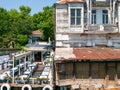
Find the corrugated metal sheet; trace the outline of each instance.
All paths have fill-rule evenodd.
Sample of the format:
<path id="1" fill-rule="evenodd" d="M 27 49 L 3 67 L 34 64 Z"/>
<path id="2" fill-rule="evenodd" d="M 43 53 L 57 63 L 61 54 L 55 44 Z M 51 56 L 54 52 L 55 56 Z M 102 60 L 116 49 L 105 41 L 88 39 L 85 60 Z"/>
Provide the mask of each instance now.
<path id="1" fill-rule="evenodd" d="M 64 4 L 68 2 L 85 2 L 85 0 L 61 0 L 56 3 L 57 4 Z"/>
<path id="2" fill-rule="evenodd" d="M 95 48 L 89 48 L 85 47 L 87 48 L 56 48 L 55 56 L 55 60 L 115 60 L 119 59 L 120 61 L 120 49 L 110 48 L 99 48 L 101 47 Z M 56 57 L 57 55 L 57 59 Z M 67 59 L 66 57 L 67 55 Z"/>

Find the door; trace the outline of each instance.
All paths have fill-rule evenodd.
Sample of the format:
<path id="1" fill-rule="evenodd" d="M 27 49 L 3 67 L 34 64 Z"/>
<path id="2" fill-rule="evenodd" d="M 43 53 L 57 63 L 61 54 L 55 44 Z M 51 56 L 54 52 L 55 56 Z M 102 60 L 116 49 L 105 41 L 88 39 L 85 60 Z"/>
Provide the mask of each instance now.
<path id="1" fill-rule="evenodd" d="M 111 80 L 115 80 L 114 79 L 116 75 L 116 66 L 115 62 L 110 62 L 108 63 L 107 64 L 107 75 L 109 75 L 109 79 Z"/>

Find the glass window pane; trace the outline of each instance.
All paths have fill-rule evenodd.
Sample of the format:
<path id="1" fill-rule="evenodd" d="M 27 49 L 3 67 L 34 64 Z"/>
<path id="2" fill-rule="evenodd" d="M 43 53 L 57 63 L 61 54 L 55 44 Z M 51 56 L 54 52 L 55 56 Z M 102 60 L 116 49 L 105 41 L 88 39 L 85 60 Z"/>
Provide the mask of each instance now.
<path id="1" fill-rule="evenodd" d="M 96 10 L 92 10 L 92 13 L 96 13 Z"/>
<path id="2" fill-rule="evenodd" d="M 77 18 L 77 20 L 76 24 L 79 25 L 81 24 L 80 18 Z"/>
<path id="3" fill-rule="evenodd" d="M 79 9 L 77 9 L 77 16 L 81 16 L 80 13 L 81 15 L 81 10 Z"/>
<path id="4" fill-rule="evenodd" d="M 75 9 L 71 9 L 71 16 L 75 16 Z"/>
<path id="5" fill-rule="evenodd" d="M 108 15 L 106 15 L 106 24 L 108 24 Z"/>
<path id="6" fill-rule="evenodd" d="M 108 13 L 108 10 L 103 10 L 103 13 Z"/>
<path id="7" fill-rule="evenodd" d="M 96 24 L 96 15 L 94 15 L 94 24 Z"/>
<path id="8" fill-rule="evenodd" d="M 75 18 L 71 18 L 71 25 L 75 25 Z"/>
<path id="9" fill-rule="evenodd" d="M 104 21 L 105 20 L 105 16 L 103 14 L 103 20 L 102 19 L 104 25 L 105 22 Z"/>

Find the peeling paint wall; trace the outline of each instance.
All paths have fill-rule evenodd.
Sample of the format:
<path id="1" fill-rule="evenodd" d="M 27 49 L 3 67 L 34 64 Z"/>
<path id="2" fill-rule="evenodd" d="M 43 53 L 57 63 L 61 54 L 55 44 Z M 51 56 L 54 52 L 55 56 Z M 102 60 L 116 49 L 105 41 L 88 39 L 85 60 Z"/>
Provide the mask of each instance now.
<path id="1" fill-rule="evenodd" d="M 64 4 L 57 4 L 55 8 L 56 14 L 56 32 L 55 36 L 56 40 L 56 47 L 88 47 L 102 46 L 113 47 L 120 48 L 120 33 L 119 35 L 120 29 L 120 22 L 118 23 L 119 27 L 119 31 L 118 28 L 115 23 L 115 25 L 110 24 L 104 25 L 103 26 L 101 19 L 102 21 L 102 10 L 107 10 L 110 8 L 108 7 L 93 7 L 93 11 L 95 8 L 96 12 L 96 24 L 94 25 L 92 25 L 92 23 L 90 28 L 88 27 L 86 31 L 86 29 L 83 22 L 84 20 L 84 9 L 86 10 L 83 3 L 68 3 Z M 81 21 L 82 21 L 80 26 L 71 26 L 70 23 L 70 8 L 81 8 L 81 13 L 82 13 L 81 17 Z M 118 19 L 119 22 L 120 20 L 120 4 L 115 4 L 119 6 L 116 6 L 117 10 L 118 8 L 118 12 L 117 14 L 115 10 L 115 19 Z M 100 27 L 103 27 L 103 29 L 102 31 Z M 117 20 L 115 21 L 117 22 Z"/>

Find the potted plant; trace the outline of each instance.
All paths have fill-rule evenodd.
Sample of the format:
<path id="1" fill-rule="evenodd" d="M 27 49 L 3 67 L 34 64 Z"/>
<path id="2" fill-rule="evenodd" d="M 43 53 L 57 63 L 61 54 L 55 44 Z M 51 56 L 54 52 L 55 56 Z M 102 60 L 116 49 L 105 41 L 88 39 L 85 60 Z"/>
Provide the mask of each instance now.
<path id="1" fill-rule="evenodd" d="M 47 84 L 49 79 L 47 78 L 42 78 L 43 83 L 46 84 Z"/>
<path id="2" fill-rule="evenodd" d="M 19 76 L 15 77 L 16 84 L 17 83 L 19 82 L 21 78 Z"/>
<path id="3" fill-rule="evenodd" d="M 25 85 L 25 82 L 29 81 L 29 77 L 23 77 L 24 83 Z"/>
<path id="4" fill-rule="evenodd" d="M 42 78 L 38 77 L 36 79 L 38 84 L 41 84 Z"/>
<path id="5" fill-rule="evenodd" d="M 7 81 L 7 83 L 10 82 L 11 78 L 10 76 L 5 76 L 5 78 Z"/>
<path id="6" fill-rule="evenodd" d="M 20 80 L 20 77 L 18 76 L 14 79 L 16 80 Z"/>

